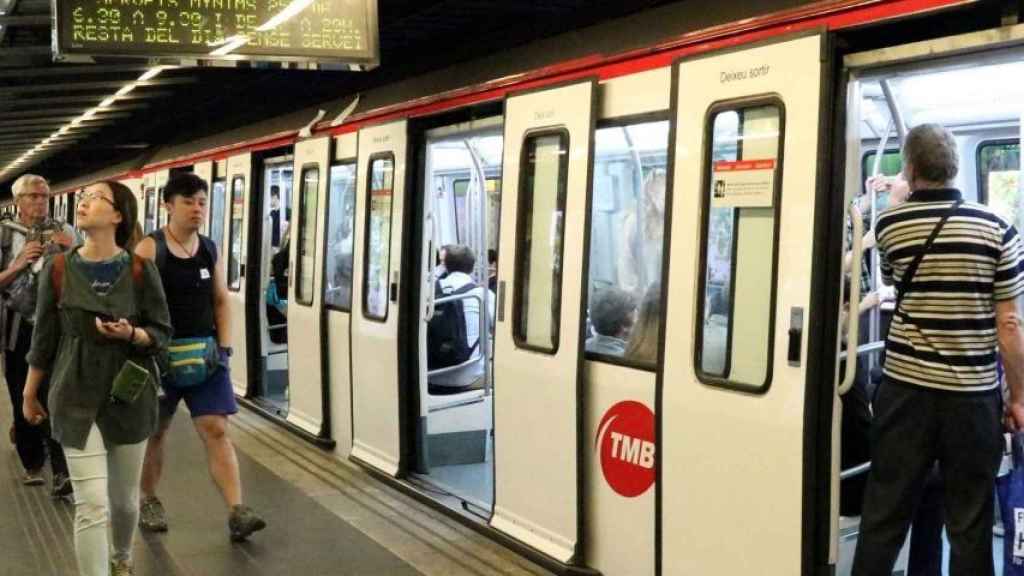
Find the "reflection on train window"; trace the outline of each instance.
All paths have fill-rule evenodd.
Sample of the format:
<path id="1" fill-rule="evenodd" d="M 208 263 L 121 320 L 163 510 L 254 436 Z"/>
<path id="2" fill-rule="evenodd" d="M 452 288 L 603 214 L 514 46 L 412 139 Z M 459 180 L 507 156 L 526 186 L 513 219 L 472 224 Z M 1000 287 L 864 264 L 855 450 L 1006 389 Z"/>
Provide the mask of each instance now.
<path id="1" fill-rule="evenodd" d="M 532 135 L 525 140 L 521 157 L 517 235 L 514 317 L 513 332 L 517 346 L 549 353 L 557 352 L 559 342 L 562 260 L 569 141 L 567 132 L 562 131 Z"/>
<path id="2" fill-rule="evenodd" d="M 365 254 L 363 302 L 363 315 L 370 319 L 382 321 L 386 320 L 388 312 L 388 297 L 389 261 L 391 241 L 391 224 L 394 184 L 394 157 L 390 154 L 371 158 L 369 172 L 370 176 L 367 193 L 367 244 Z"/>
<path id="3" fill-rule="evenodd" d="M 144 233 L 149 234 L 157 228 L 156 220 L 157 216 L 158 199 L 154 188 L 148 187 L 144 191 L 145 203 Z"/>
<path id="4" fill-rule="evenodd" d="M 222 178 L 213 181 L 210 202 L 211 206 L 210 213 L 210 222 L 209 229 L 210 237 L 216 245 L 219 254 L 223 254 L 224 213 L 226 200 L 226 181 Z"/>
<path id="5" fill-rule="evenodd" d="M 232 181 L 232 196 L 229 232 L 228 288 L 234 291 L 239 291 L 241 283 L 242 248 L 242 235 L 244 204 L 245 181 L 243 177 L 237 175 Z"/>
<path id="6" fill-rule="evenodd" d="M 296 285 L 296 301 L 300 304 L 310 306 L 313 300 L 315 273 L 316 226 L 320 171 L 318 167 L 311 167 L 303 169 L 301 183 L 299 202 L 300 208 L 298 227 L 297 264 L 296 276 L 298 281 Z"/>
<path id="7" fill-rule="evenodd" d="M 712 140 L 705 181 L 702 265 L 696 359 L 701 379 L 707 383 L 758 390 L 764 389 L 770 381 L 771 342 L 773 337 L 772 312 L 774 293 L 775 238 L 779 182 L 781 175 L 779 152 L 783 136 L 782 104 L 772 104 L 716 112 L 712 117 L 709 136 Z M 737 321 L 742 322 L 742 330 L 733 330 Z"/>
<path id="8" fill-rule="evenodd" d="M 1022 229 L 1021 197 L 1019 189 L 1020 171 L 1020 151 L 1019 140 L 1013 140 L 986 142 L 979 147 L 977 155 L 979 198 L 996 212 L 1019 230 Z"/>
<path id="9" fill-rule="evenodd" d="M 602 128 L 596 131 L 589 265 L 587 337 L 585 347 L 588 357 L 599 359 L 617 358 L 642 367 L 655 367 L 661 319 L 660 308 L 660 282 L 663 258 L 667 152 L 669 127 L 668 120 Z"/>
<path id="10" fill-rule="evenodd" d="M 351 301 L 353 254 L 353 236 L 356 194 L 356 165 L 352 163 L 333 165 L 330 170 L 330 193 L 328 211 L 326 258 L 326 275 L 324 300 L 327 306 L 342 311 L 350 311 Z"/>

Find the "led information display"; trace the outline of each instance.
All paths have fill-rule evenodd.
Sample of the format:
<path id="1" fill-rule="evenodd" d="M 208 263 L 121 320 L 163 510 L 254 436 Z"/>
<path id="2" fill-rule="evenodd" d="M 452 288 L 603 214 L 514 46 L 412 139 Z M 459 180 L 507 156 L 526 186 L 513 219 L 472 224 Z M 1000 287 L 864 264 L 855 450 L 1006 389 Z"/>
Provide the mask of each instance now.
<path id="1" fill-rule="evenodd" d="M 56 0 L 57 26 L 57 51 L 58 55 L 171 57 L 216 59 L 293 60 L 360 63 L 374 63 L 377 59 L 377 33 L 376 0 Z"/>

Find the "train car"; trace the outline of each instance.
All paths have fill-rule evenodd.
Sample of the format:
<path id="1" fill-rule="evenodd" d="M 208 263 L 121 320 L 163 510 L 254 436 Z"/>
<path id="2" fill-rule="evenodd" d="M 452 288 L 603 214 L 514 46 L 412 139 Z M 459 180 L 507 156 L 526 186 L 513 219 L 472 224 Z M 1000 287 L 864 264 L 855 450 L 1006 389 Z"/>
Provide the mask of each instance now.
<path id="1" fill-rule="evenodd" d="M 299 134 L 318 111 L 307 110 L 191 143 L 162 147 L 146 159 L 56 186 L 69 194 L 86 181 L 117 177 L 137 191 L 147 232 L 162 224 L 159 190 L 174 171 L 191 170 L 211 183 L 207 232 L 219 247 L 231 297 L 234 389 L 250 408 L 561 572 L 618 575 L 759 574 L 848 574 L 858 518 L 840 516 L 841 479 L 864 474 L 869 462 L 840 470 L 841 402 L 857 368 L 877 364 L 886 309 L 864 316 L 870 338 L 842 334 L 843 254 L 873 260 L 851 236 L 847 209 L 858 197 L 871 223 L 886 200 L 864 189 L 866 177 L 899 172 L 899 142 L 907 127 L 927 120 L 943 123 L 955 131 L 963 160 L 959 182 L 967 197 L 989 203 L 1021 226 L 1020 143 L 1024 32 L 1008 4 L 955 0 L 844 0 L 804 4 L 768 2 L 771 13 L 688 2 L 362 93 L 352 114 L 314 124 L 306 137 Z M 457 302 L 480 320 L 473 354 L 459 365 L 430 368 L 429 326 L 440 307 Z M 472 275 L 481 289 L 454 296 L 436 292 L 439 249 L 464 244 L 476 255 Z M 271 288 L 275 267 L 287 270 L 286 305 Z M 841 358 L 863 356 L 840 373 Z"/>

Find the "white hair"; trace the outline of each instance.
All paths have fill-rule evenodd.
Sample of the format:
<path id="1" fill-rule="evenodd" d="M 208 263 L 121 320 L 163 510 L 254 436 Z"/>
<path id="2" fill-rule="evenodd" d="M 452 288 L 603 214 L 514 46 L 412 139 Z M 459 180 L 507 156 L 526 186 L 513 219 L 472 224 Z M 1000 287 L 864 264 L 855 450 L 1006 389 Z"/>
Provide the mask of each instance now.
<path id="1" fill-rule="evenodd" d="M 15 181 L 12 186 L 12 191 L 14 198 L 29 193 L 34 186 L 41 185 L 45 186 L 49 189 L 49 182 L 44 178 L 34 174 L 24 174 Z"/>

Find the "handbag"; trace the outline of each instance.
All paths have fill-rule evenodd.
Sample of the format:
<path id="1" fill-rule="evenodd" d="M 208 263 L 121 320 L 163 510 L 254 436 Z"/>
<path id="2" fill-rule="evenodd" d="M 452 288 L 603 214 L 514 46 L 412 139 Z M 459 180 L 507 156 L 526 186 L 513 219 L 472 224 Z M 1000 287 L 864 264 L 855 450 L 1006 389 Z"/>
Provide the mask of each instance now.
<path id="1" fill-rule="evenodd" d="M 173 339 L 167 348 L 168 360 L 168 372 L 165 383 L 177 388 L 187 388 L 199 385 L 207 381 L 219 366 L 218 352 L 215 338 L 211 337 Z"/>
<path id="2" fill-rule="evenodd" d="M 1005 531 L 1003 539 L 1004 565 L 1003 576 L 1024 576 L 1024 434 L 1005 434 L 1006 442 L 1002 464 L 996 479 L 996 486 L 1000 513 Z"/>

